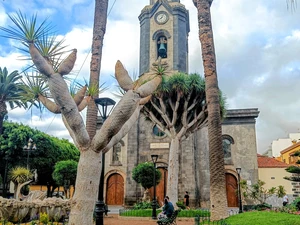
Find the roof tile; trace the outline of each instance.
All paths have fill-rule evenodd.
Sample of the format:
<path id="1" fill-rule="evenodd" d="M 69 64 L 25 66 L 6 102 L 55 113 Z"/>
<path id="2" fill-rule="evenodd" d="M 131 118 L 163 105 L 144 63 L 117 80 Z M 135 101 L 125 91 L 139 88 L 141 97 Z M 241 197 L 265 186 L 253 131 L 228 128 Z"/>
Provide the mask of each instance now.
<path id="1" fill-rule="evenodd" d="M 268 156 L 263 156 L 259 154 L 257 154 L 258 164 L 258 168 L 286 168 L 291 165 L 289 165 L 286 163 L 279 161 L 274 158 L 266 157 Z"/>

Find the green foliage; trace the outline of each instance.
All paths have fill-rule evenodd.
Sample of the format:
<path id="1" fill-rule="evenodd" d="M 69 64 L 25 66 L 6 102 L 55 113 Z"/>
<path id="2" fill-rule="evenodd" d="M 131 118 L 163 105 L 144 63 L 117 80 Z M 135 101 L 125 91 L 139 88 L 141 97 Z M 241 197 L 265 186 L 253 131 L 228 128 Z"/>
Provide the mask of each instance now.
<path id="1" fill-rule="evenodd" d="M 137 210 L 124 210 L 119 212 L 120 217 L 121 216 L 128 217 L 151 217 L 152 215 L 152 209 L 139 209 Z M 157 209 L 157 214 L 161 212 L 161 210 Z"/>
<path id="2" fill-rule="evenodd" d="M 294 207 L 296 211 L 300 211 L 300 197 L 297 197 L 297 198 L 293 200 L 294 201 L 289 204 L 288 205 L 288 206 L 293 207 Z"/>
<path id="3" fill-rule="evenodd" d="M 47 225 L 49 221 L 49 215 L 48 217 L 47 213 L 41 212 L 40 214 L 40 218 L 39 219 L 42 224 Z"/>
<path id="4" fill-rule="evenodd" d="M 269 189 L 266 189 L 262 186 L 266 183 L 264 181 L 258 180 L 258 182 L 257 183 L 250 186 L 248 186 L 246 181 L 244 180 L 243 179 L 240 183 L 242 193 L 245 198 L 250 198 L 256 200 L 258 200 L 261 204 L 265 203 L 266 199 L 272 195 L 276 194 L 277 197 L 283 197 L 286 193 L 286 192 L 283 186 L 281 185 L 277 187 L 273 187 Z"/>
<path id="5" fill-rule="evenodd" d="M 133 170 L 132 173 L 132 177 L 137 183 L 141 184 L 143 188 L 148 189 L 152 187 L 153 186 L 153 182 L 154 168 L 153 163 L 152 163 L 144 162 L 146 163 L 141 163 L 136 166 Z M 156 185 L 159 184 L 161 177 L 162 176 L 160 171 L 156 169 L 155 172 L 156 181 Z"/>
<path id="6" fill-rule="evenodd" d="M 180 201 L 176 202 L 177 207 L 181 208 L 182 209 L 186 209 L 186 207 L 183 201 Z"/>
<path id="7" fill-rule="evenodd" d="M 193 74 L 177 73 L 170 76 L 163 75 L 161 84 L 159 86 L 149 102 L 142 108 L 141 112 L 149 119 L 159 126 L 159 128 L 163 131 L 170 137 L 171 135 L 171 131 L 167 132 L 170 128 L 175 128 L 175 132 L 179 132 L 185 130 L 186 134 L 192 133 L 205 123 L 207 116 L 207 109 L 205 87 L 205 79 L 198 74 Z M 220 93 L 220 106 L 221 116 L 225 115 L 225 99 Z"/>
<path id="8" fill-rule="evenodd" d="M 12 182 L 16 184 L 20 184 L 30 180 L 32 177 L 32 173 L 27 168 L 21 167 L 16 167 L 9 171 L 9 178 Z"/>
<path id="9" fill-rule="evenodd" d="M 30 22 L 20 11 L 15 15 L 9 15 L 9 17 L 14 24 L 16 28 L 10 27 L 10 29 L 5 28 L 0 26 L 0 30 L 4 31 L 7 35 L 1 35 L 4 37 L 17 40 L 24 42 L 29 42 L 31 43 L 41 38 L 44 34 L 49 32 L 51 28 L 52 27 L 46 24 L 46 20 L 42 22 L 39 26 L 37 26 L 36 19 L 36 15 L 31 17 Z"/>
<path id="10" fill-rule="evenodd" d="M 71 185 L 75 185 L 77 170 L 78 163 L 76 161 L 72 160 L 68 160 L 64 161 L 56 162 L 54 171 L 52 175 L 53 178 L 56 183 L 57 184 L 61 186 L 62 184 L 63 186 L 65 181 L 69 181 Z"/>
<path id="11" fill-rule="evenodd" d="M 49 93 L 49 88 L 47 84 L 46 85 L 46 81 L 42 76 L 42 75 L 37 72 L 32 72 L 30 75 L 28 72 L 24 71 L 24 77 L 22 80 L 22 88 L 24 91 L 23 97 L 24 101 L 26 101 L 30 103 L 31 104 L 27 107 L 30 109 L 33 105 L 37 108 L 42 112 L 43 107 L 40 101 L 37 101 L 39 95 L 47 96 L 51 95 Z"/>
<path id="12" fill-rule="evenodd" d="M 66 160 L 71 160 L 78 161 L 79 157 L 79 150 L 71 143 L 68 140 L 56 138 L 22 124 L 6 122 L 5 120 L 3 128 L 3 133 L 0 137 L 0 174 L 4 179 L 5 170 L 5 166 L 7 163 L 8 171 L 12 168 L 18 166 L 26 167 L 27 162 L 27 158 L 29 155 L 29 167 L 37 169 L 38 175 L 38 184 L 45 185 L 48 183 L 52 186 L 57 186 L 52 178 L 52 174 L 54 170 L 55 162 Z M 31 138 L 36 145 L 37 149 L 28 153 L 28 152 L 23 151 L 23 146 L 27 144 L 29 138 Z"/>
<path id="13" fill-rule="evenodd" d="M 288 166 L 290 167 L 286 168 L 286 171 L 290 173 L 293 173 L 300 174 L 300 167 L 296 166 Z"/>
<path id="14" fill-rule="evenodd" d="M 280 225 L 299 225 L 299 215 L 294 215 L 286 213 L 275 212 L 269 211 L 253 211 L 251 212 L 243 213 L 231 216 L 225 220 L 227 222 L 232 225 L 275 225 L 273 224 Z"/>
<path id="15" fill-rule="evenodd" d="M 285 191 L 284 186 L 280 185 L 279 185 L 276 190 L 277 194 L 277 196 L 281 198 L 284 197 L 285 193 L 286 195 L 286 189 Z"/>
<path id="16" fill-rule="evenodd" d="M 133 208 L 134 210 L 145 209 L 151 209 L 152 207 L 152 202 L 146 202 L 142 201 L 137 203 L 136 203 Z M 160 208 L 159 204 L 157 208 Z"/>
<path id="17" fill-rule="evenodd" d="M 150 209 L 140 209 L 128 210 L 124 210 L 120 211 L 120 216 L 129 217 L 151 217 L 152 215 L 152 209 L 148 208 Z M 190 210 L 180 210 L 177 217 L 188 217 L 193 218 L 197 216 L 198 215 L 201 217 L 208 217 L 210 216 L 210 212 L 207 210 L 196 209 L 192 209 Z M 157 214 L 161 212 L 161 210 L 159 209 L 157 209 Z"/>
<path id="18" fill-rule="evenodd" d="M 300 167 L 298 166 L 293 165 L 291 166 L 290 166 L 287 168 L 286 169 L 287 172 L 292 173 L 292 176 L 288 177 L 289 176 L 285 176 L 284 179 L 292 181 L 300 181 Z"/>
<path id="19" fill-rule="evenodd" d="M 262 210 L 271 209 L 272 207 L 272 205 L 266 203 L 262 203 L 262 204 L 255 205 L 253 209 L 256 210 L 261 211 Z"/>
<path id="20" fill-rule="evenodd" d="M 300 161 L 299 158 L 296 162 L 297 165 L 294 165 L 290 166 L 287 168 L 286 169 L 287 172 L 292 173 L 292 176 L 285 176 L 284 179 L 292 181 L 296 181 L 299 182 L 300 180 L 300 168 L 299 163 L 300 165 Z M 293 157 L 297 157 L 298 159 L 300 155 L 300 151 L 298 151 L 294 152 L 291 156 Z"/>
<path id="21" fill-rule="evenodd" d="M 22 102 L 24 92 L 22 88 L 21 82 L 21 78 L 22 76 L 17 72 L 19 71 L 14 71 L 8 75 L 8 71 L 5 66 L 3 69 L 0 66 L 0 97 L 1 95 L 0 101 L 1 109 L 0 114 L 0 118 L 3 122 L 3 120 L 7 113 L 6 104 L 7 102 L 12 110 L 14 108 L 17 106 L 26 108 L 26 104 Z M 2 125 L 0 128 L 0 133 L 2 133 Z"/>

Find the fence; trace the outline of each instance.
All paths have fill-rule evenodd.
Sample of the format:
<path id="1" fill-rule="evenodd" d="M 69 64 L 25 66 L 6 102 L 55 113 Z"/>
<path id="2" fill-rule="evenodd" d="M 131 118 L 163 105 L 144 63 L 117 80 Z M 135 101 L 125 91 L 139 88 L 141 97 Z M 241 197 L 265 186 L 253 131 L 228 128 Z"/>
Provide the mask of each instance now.
<path id="1" fill-rule="evenodd" d="M 210 217 L 202 217 L 198 215 L 198 216 L 195 217 L 195 225 L 230 225 L 230 224 L 223 220 L 219 221 L 210 221 Z"/>
<path id="2" fill-rule="evenodd" d="M 206 210 L 201 209 L 204 211 L 206 211 L 208 212 L 201 215 L 197 215 L 195 218 L 195 225 L 230 225 L 229 223 L 224 220 L 218 221 L 210 221 L 210 213 L 209 209 L 204 209 Z M 228 215 L 230 216 L 235 215 L 239 213 L 237 210 L 228 210 Z"/>

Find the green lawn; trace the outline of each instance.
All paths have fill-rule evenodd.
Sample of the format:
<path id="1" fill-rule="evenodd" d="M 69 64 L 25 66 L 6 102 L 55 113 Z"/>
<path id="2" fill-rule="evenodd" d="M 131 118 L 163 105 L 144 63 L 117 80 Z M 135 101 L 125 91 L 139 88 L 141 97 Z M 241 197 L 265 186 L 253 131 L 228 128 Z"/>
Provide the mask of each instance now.
<path id="1" fill-rule="evenodd" d="M 240 214 L 232 216 L 226 219 L 226 222 L 231 225 L 300 225 L 300 215 L 296 215 L 285 213 L 276 212 L 260 211 L 254 211 L 252 212 L 247 212 Z"/>

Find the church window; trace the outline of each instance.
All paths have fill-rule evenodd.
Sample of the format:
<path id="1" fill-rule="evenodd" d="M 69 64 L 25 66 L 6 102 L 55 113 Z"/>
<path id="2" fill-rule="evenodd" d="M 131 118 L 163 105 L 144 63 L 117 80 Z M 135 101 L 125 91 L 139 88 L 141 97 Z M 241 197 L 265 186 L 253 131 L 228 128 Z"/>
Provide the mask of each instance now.
<path id="1" fill-rule="evenodd" d="M 120 159 L 121 161 L 121 146 L 122 146 L 120 142 L 113 147 L 112 156 L 112 164 L 121 164 Z"/>
<path id="2" fill-rule="evenodd" d="M 154 135 L 158 137 L 164 137 L 165 135 L 165 134 L 160 128 L 159 129 L 157 125 L 154 125 L 153 127 L 153 131 L 152 129 Z"/>
<path id="3" fill-rule="evenodd" d="M 167 58 L 167 38 L 164 36 L 159 36 L 157 40 L 157 57 L 166 58 Z"/>
<path id="4" fill-rule="evenodd" d="M 225 164 L 232 164 L 232 158 L 231 160 L 232 155 L 231 148 L 232 144 L 234 144 L 234 141 L 232 137 L 228 135 L 222 135 L 222 146 L 224 154 L 224 160 Z"/>

